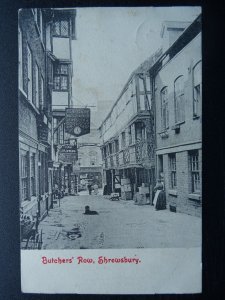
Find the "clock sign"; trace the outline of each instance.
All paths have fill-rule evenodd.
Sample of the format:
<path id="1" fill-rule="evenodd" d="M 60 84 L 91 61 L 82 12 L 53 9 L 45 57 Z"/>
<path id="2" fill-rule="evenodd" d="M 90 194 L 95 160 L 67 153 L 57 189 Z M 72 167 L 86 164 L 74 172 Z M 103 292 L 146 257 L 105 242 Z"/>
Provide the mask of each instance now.
<path id="1" fill-rule="evenodd" d="M 74 129 L 74 133 L 77 135 L 79 135 L 81 132 L 81 128 L 78 126 L 77 125 Z"/>
<path id="2" fill-rule="evenodd" d="M 65 118 L 65 131 L 68 133 L 77 137 L 90 133 L 90 109 L 88 108 L 68 108 L 66 109 Z"/>

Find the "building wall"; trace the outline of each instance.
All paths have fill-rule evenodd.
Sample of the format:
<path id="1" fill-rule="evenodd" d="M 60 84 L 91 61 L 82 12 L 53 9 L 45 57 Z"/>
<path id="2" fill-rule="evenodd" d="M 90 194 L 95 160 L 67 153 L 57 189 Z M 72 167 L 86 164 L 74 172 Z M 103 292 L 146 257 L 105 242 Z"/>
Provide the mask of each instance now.
<path id="1" fill-rule="evenodd" d="M 201 145 L 202 135 L 202 112 L 201 101 L 199 104 L 199 114 L 196 118 L 193 113 L 193 68 L 201 59 L 201 34 L 198 34 L 195 38 L 170 60 L 165 64 L 155 77 L 155 92 L 156 114 L 156 131 L 157 147 L 156 151 L 157 161 L 157 176 L 159 176 L 162 170 L 162 161 L 163 163 L 163 171 L 167 205 L 168 208 L 175 207 L 177 212 L 182 212 L 198 216 L 201 216 L 201 203 L 202 205 L 201 193 L 192 193 L 191 180 L 190 151 L 194 150 L 198 151 L 199 157 L 199 172 L 201 181 L 202 159 Z M 184 75 L 184 104 L 185 118 L 184 122 L 180 123 L 180 131 L 176 133 L 174 129 L 175 123 L 175 111 L 174 88 L 174 81 L 180 75 Z M 165 86 L 168 90 L 168 100 L 169 124 L 167 129 L 163 129 L 161 123 L 162 119 L 161 110 L 161 91 Z M 172 152 L 176 155 L 176 173 L 177 183 L 175 188 L 171 188 L 171 172 L 169 156 Z"/>
<path id="2" fill-rule="evenodd" d="M 201 34 L 199 34 L 180 52 L 174 57 L 160 70 L 155 79 L 156 90 L 155 94 L 156 108 L 156 116 L 157 150 L 174 145 L 184 144 L 186 143 L 201 141 L 202 135 L 202 117 L 200 112 L 199 118 L 193 118 L 193 75 L 192 70 L 196 63 L 201 60 Z M 184 75 L 185 86 L 184 90 L 185 106 L 185 122 L 180 125 L 180 133 L 176 134 L 172 128 L 175 124 L 174 94 L 174 81 L 179 75 Z M 168 138 L 161 138 L 159 134 L 163 131 L 161 127 L 161 105 L 160 92 L 164 86 L 168 87 L 169 116 Z M 200 104 L 199 111 L 201 112 L 201 102 Z"/>
<path id="3" fill-rule="evenodd" d="M 45 73 L 46 75 L 45 66 L 45 52 L 44 39 L 42 43 L 40 36 L 40 32 L 38 28 L 37 24 L 34 19 L 34 16 L 31 9 L 25 9 L 20 11 L 19 22 L 19 27 L 21 28 L 23 40 L 23 65 L 24 79 L 23 88 L 26 94 L 27 92 L 28 87 L 27 74 L 27 44 L 30 47 L 33 58 L 33 75 L 32 73 L 35 82 L 35 63 L 37 63 L 40 69 L 40 72 L 45 82 Z M 33 96 L 34 94 L 34 88 L 35 86 L 33 84 Z M 43 25 L 43 31 L 44 29 L 44 23 Z"/>
<path id="4" fill-rule="evenodd" d="M 56 92 L 58 91 L 53 91 L 52 94 L 52 103 L 53 109 L 56 109 L 65 110 L 66 107 L 68 107 L 68 92 L 62 92 L 64 91 Z"/>
<path id="5" fill-rule="evenodd" d="M 70 47 L 70 39 L 68 38 L 53 37 L 53 54 L 59 59 L 69 59 L 71 58 Z"/>
<path id="6" fill-rule="evenodd" d="M 38 205 L 37 201 L 39 196 L 41 196 L 40 207 L 40 217 L 42 217 L 45 212 L 48 199 L 46 192 L 47 188 L 45 185 L 46 160 L 42 166 L 39 166 L 40 155 L 46 159 L 48 159 L 47 148 L 39 140 L 38 127 L 40 123 L 42 108 L 47 106 L 47 101 L 45 87 L 46 76 L 45 59 L 45 28 L 44 17 L 42 20 L 42 35 L 40 28 L 35 20 L 34 10 L 30 9 L 24 9 L 19 11 L 19 26 L 22 36 L 22 70 L 23 68 L 22 84 L 19 88 L 19 107 L 18 115 L 19 121 L 19 146 L 20 158 L 19 160 L 21 176 L 24 171 L 24 159 L 22 163 L 22 158 L 26 155 L 27 185 L 27 199 L 22 201 L 22 178 L 20 181 L 20 192 L 21 208 L 23 209 L 23 213 L 29 213 L 35 216 L 38 209 Z M 27 49 L 28 45 L 31 52 L 32 58 L 32 99 L 28 100 L 28 51 Z M 39 169 L 40 169 L 43 175 L 43 188 L 40 193 L 39 176 L 40 178 Z M 40 78 L 36 78 L 35 68 L 37 64 Z M 34 156 L 34 172 L 31 166 L 32 158 Z M 35 92 L 37 88 L 39 97 L 37 101 Z M 43 78 L 43 89 L 41 89 L 41 78 Z M 36 85 L 38 80 L 38 88 Z"/>

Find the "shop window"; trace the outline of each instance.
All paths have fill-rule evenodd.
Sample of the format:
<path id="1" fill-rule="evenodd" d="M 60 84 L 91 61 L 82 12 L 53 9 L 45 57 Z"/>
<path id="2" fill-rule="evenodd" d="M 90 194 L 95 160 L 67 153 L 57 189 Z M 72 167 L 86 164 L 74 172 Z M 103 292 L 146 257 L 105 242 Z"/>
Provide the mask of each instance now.
<path id="1" fill-rule="evenodd" d="M 202 74 L 201 76 L 202 68 L 202 63 L 200 62 L 198 63 L 197 63 L 193 69 L 193 115 L 194 117 L 199 116 L 200 112 L 200 105 L 202 97 Z"/>
<path id="2" fill-rule="evenodd" d="M 191 192 L 194 193 L 200 194 L 200 175 L 199 158 L 199 154 L 198 150 L 194 150 L 196 151 L 190 151 L 189 154 L 190 168 L 191 186 Z"/>
<path id="3" fill-rule="evenodd" d="M 168 98 L 168 89 L 169 88 L 165 87 L 161 90 L 161 125 L 163 131 L 169 127 L 169 115 Z"/>
<path id="4" fill-rule="evenodd" d="M 59 91 L 68 91 L 68 77 L 69 73 L 68 68 L 68 64 L 59 64 L 54 67 L 54 87 L 53 85 L 54 90 Z"/>
<path id="5" fill-rule="evenodd" d="M 177 181 L 176 164 L 176 154 L 169 154 L 169 163 L 170 179 L 170 186 L 172 189 L 176 189 L 177 185 Z"/>
<path id="6" fill-rule="evenodd" d="M 28 167 L 29 166 L 28 159 L 28 153 L 26 153 L 21 155 L 21 200 L 23 201 L 28 200 Z"/>
<path id="7" fill-rule="evenodd" d="M 184 76 L 182 75 L 177 78 L 174 83 L 174 90 L 175 108 L 175 123 L 181 123 L 181 122 L 185 121 L 185 111 L 184 92 Z"/>
<path id="8" fill-rule="evenodd" d="M 27 44 L 27 66 L 28 70 L 27 75 L 28 76 L 27 79 L 28 83 L 27 84 L 27 89 L 28 99 L 31 103 L 32 101 L 32 83 L 33 85 L 32 78 L 32 54 L 29 46 Z"/>
<path id="9" fill-rule="evenodd" d="M 31 188 L 31 196 L 35 196 L 36 194 L 36 178 L 35 174 L 36 170 L 35 163 L 35 154 L 32 154 L 31 158 L 30 156 L 30 172 Z"/>
<path id="10" fill-rule="evenodd" d="M 54 22 L 53 29 L 53 36 L 60 37 L 69 37 L 69 21 L 67 20 L 58 20 Z"/>

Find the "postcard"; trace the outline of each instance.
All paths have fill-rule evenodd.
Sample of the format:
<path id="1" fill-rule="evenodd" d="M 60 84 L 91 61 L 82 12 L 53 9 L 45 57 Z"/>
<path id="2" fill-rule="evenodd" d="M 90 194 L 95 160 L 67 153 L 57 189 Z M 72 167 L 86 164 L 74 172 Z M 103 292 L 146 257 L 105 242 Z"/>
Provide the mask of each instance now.
<path id="1" fill-rule="evenodd" d="M 141 7 L 23 8 L 18 11 L 18 102 L 19 135 L 20 205 L 21 287 L 22 293 L 65 294 L 186 294 L 201 293 L 202 287 L 202 74 L 201 6 L 156 7 Z"/>

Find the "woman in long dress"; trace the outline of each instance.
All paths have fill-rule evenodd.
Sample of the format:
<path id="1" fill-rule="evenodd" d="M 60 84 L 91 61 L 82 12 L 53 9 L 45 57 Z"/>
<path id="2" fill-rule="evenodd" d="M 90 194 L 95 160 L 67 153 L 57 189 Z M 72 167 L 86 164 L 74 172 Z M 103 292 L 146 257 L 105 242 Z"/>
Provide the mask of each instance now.
<path id="1" fill-rule="evenodd" d="M 158 196 L 157 200 L 155 204 L 155 209 L 157 210 L 161 210 L 166 209 L 166 199 L 164 190 L 164 186 L 160 179 L 158 179 L 158 183 L 156 185 L 154 189 L 154 192 L 157 192 L 155 191 L 160 190 L 160 192 Z"/>

